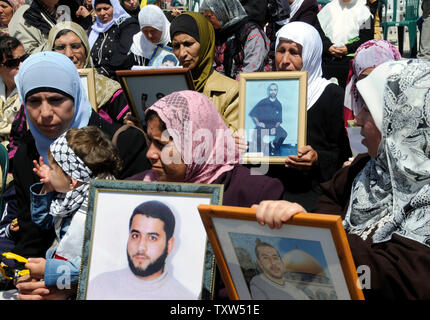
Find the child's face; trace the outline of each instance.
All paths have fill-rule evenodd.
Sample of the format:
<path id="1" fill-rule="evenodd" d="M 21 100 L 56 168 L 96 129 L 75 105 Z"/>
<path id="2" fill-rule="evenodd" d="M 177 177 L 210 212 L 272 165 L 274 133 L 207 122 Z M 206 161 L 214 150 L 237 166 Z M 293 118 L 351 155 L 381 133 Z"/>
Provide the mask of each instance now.
<path id="1" fill-rule="evenodd" d="M 49 175 L 50 182 L 54 190 L 60 193 L 66 193 L 71 190 L 72 190 L 72 182 L 70 177 L 66 175 L 56 162 L 51 159 L 49 159 L 51 169 Z"/>

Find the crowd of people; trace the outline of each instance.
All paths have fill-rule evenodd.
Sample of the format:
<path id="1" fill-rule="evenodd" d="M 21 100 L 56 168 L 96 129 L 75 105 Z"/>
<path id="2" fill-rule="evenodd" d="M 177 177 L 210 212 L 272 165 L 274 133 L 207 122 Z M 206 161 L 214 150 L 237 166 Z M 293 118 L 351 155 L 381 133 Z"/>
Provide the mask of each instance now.
<path id="1" fill-rule="evenodd" d="M 299 211 L 341 215 L 355 264 L 369 266 L 371 273 L 371 285 L 362 289 L 366 299 L 430 299 L 430 212 L 430 152 L 427 141 L 430 131 L 430 65 L 428 53 L 428 26 L 423 24 L 418 59 L 404 58 L 394 45 L 378 37 L 376 1 L 356 0 L 332 0 L 322 8 L 315 0 L 256 1 L 250 0 L 202 0 L 198 12 L 166 9 L 162 1 L 114 0 L 70 1 L 54 0 L 0 0 L 0 139 L 9 152 L 10 180 L 5 191 L 0 226 L 0 252 L 12 252 L 28 259 L 29 274 L 8 282 L 0 290 L 16 290 L 18 299 L 74 299 L 77 292 L 90 179 L 98 179 L 223 184 L 223 205 L 255 208 L 257 223 L 278 229 Z M 239 80 L 242 73 L 307 71 L 306 122 L 306 144 L 298 148 L 296 154 L 286 156 L 282 164 L 269 164 L 267 172 L 256 175 L 253 166 L 242 163 L 242 156 L 249 146 L 240 129 Z M 115 71 L 149 66 L 154 52 L 159 47 L 170 48 L 180 65 L 190 71 L 195 89 L 174 92 L 161 98 L 146 109 L 143 129 L 129 104 Z M 274 129 L 276 139 L 270 152 L 278 153 L 289 133 L 280 127 L 281 117 L 270 126 L 261 119 L 271 111 L 281 88 L 276 84 L 270 84 L 264 105 L 252 111 L 256 127 Z M 352 154 L 346 127 L 349 120 L 360 127 L 367 154 Z M 77 70 L 84 68 L 94 68 L 97 105 L 92 107 Z M 202 159 L 201 141 L 193 140 L 194 135 L 202 130 L 214 137 L 224 131 L 224 139 L 211 139 Z M 71 288 L 58 289 L 58 267 L 64 265 L 71 270 Z M 229 298 L 218 271 L 215 299 Z M 266 264 L 259 278 L 261 287 L 270 272 Z M 428 22 L 428 1 L 423 1 L 423 19 Z M 283 289 L 279 289 L 272 297 L 282 299 Z M 313 298 L 300 291 L 296 299 Z M 266 251 L 277 251 L 266 244 Z M 290 287 L 288 297 L 295 295 Z"/>

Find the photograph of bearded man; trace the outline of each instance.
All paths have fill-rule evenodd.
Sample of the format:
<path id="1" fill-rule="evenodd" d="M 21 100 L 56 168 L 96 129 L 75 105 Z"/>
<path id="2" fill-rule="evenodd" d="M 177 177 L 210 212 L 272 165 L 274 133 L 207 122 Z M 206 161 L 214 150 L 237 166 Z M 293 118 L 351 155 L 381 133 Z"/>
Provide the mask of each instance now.
<path id="1" fill-rule="evenodd" d="M 174 232 L 175 228 L 175 218 L 171 209 L 160 201 L 152 200 L 141 203 L 134 209 L 129 222 L 129 233 L 126 250 L 128 266 L 125 268 L 100 274 L 89 282 L 87 299 L 132 300 L 182 300 L 195 299 L 190 291 L 176 280 L 167 266 L 166 261 L 175 244 Z"/>

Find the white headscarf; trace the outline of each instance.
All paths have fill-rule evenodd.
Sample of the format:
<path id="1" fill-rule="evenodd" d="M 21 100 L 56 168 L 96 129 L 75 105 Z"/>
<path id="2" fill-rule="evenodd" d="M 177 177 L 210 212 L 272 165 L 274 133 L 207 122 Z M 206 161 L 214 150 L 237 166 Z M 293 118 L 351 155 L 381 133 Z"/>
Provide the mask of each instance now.
<path id="1" fill-rule="evenodd" d="M 347 5 L 341 0 L 332 0 L 319 12 L 317 16 L 321 26 L 325 34 L 332 42 L 334 44 L 338 46 L 343 46 L 349 41 L 359 36 L 360 27 L 371 17 L 371 13 L 369 9 L 366 5 L 366 0 L 351 0 Z"/>
<path id="2" fill-rule="evenodd" d="M 331 83 L 322 77 L 321 57 L 322 53 L 322 42 L 319 33 L 314 27 L 307 23 L 297 21 L 286 24 L 277 32 L 276 49 L 281 40 L 288 40 L 300 44 L 302 47 L 302 67 L 301 71 L 308 71 L 307 103 L 307 111 L 311 108 L 319 98 L 327 86 Z"/>
<path id="3" fill-rule="evenodd" d="M 98 37 L 100 33 L 103 33 L 107 31 L 111 28 L 113 24 L 117 23 L 121 23 L 124 19 L 130 18 L 130 16 L 121 5 L 118 0 L 109 0 L 113 8 L 113 16 L 112 20 L 105 24 L 101 23 L 98 17 L 96 17 L 96 22 L 92 25 L 90 34 L 88 38 L 91 49 L 92 48 Z M 95 10 L 94 2 L 95 4 L 95 0 L 92 0 L 92 5 Z"/>
<path id="4" fill-rule="evenodd" d="M 141 31 L 137 33 L 133 36 L 133 43 L 130 49 L 131 52 L 137 55 L 150 59 L 157 45 L 167 45 L 170 41 L 170 23 L 163 12 L 158 6 L 154 5 L 145 5 L 140 11 L 138 17 L 140 28 L 141 29 L 145 27 L 152 27 L 162 32 L 162 34 L 159 43 L 153 43 L 147 39 Z"/>
<path id="5" fill-rule="evenodd" d="M 358 235 L 365 241 L 371 234 L 373 243 L 380 243 L 390 240 L 393 234 L 414 240 L 430 247 L 430 217 L 428 210 L 430 203 L 430 147 L 428 143 L 430 135 L 430 63 L 423 60 L 408 60 L 388 61 L 376 67 L 368 77 L 357 82 L 357 88 L 365 101 L 377 126 L 381 133 L 381 140 L 376 158 L 370 160 L 353 181 L 349 207 L 343 223 L 347 232 Z"/>

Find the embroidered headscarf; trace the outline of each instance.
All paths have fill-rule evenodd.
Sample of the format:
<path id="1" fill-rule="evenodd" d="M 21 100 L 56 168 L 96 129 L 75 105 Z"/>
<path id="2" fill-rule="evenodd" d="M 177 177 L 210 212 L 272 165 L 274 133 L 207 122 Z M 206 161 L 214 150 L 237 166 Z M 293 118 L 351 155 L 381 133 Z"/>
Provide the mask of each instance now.
<path id="1" fill-rule="evenodd" d="M 191 71 L 196 92 L 197 91 L 202 93 L 207 80 L 211 74 L 213 69 L 213 64 L 215 52 L 215 35 L 213 27 L 207 19 L 202 14 L 195 12 L 184 12 L 173 20 L 170 26 L 170 33 L 172 41 L 176 33 L 185 33 L 195 38 L 200 44 L 198 65 Z M 198 32 L 198 40 L 196 37 L 196 29 Z"/>
<path id="2" fill-rule="evenodd" d="M 113 16 L 112 20 L 104 24 L 100 21 L 98 17 L 96 17 L 96 22 L 92 25 L 90 34 L 89 35 L 89 40 L 90 48 L 92 48 L 98 37 L 100 33 L 103 33 L 107 31 L 115 24 L 119 24 L 126 19 L 131 17 L 130 16 L 121 5 L 118 0 L 107 0 L 103 3 L 111 2 L 110 3 L 113 8 Z M 92 4 L 94 9 L 96 9 L 95 0 L 92 0 Z"/>
<path id="3" fill-rule="evenodd" d="M 277 33 L 276 44 L 275 48 L 277 48 L 281 40 L 292 41 L 301 45 L 302 47 L 302 67 L 301 71 L 308 71 L 307 103 L 307 111 L 314 105 L 330 82 L 322 77 L 321 57 L 322 53 L 322 42 L 318 31 L 311 25 L 300 21 L 296 21 L 287 24 L 280 29 Z"/>
<path id="4" fill-rule="evenodd" d="M 376 158 L 369 161 L 353 182 L 350 203 L 344 222 L 347 232 L 358 235 L 365 240 L 372 234 L 373 243 L 379 243 L 390 240 L 394 233 L 430 246 L 430 217 L 428 210 L 430 203 L 430 146 L 428 142 L 430 137 L 430 63 L 423 60 L 400 60 L 386 62 L 376 67 L 368 77 L 357 82 L 357 87 L 370 111 L 381 134 L 381 140 Z"/>
<path id="5" fill-rule="evenodd" d="M 371 13 L 369 9 L 366 5 L 366 0 L 352 0 L 348 3 L 345 3 L 341 0 L 332 0 L 321 9 L 317 16 L 322 29 L 327 37 L 332 41 L 332 43 L 338 46 L 343 46 L 349 41 L 359 36 L 360 27 L 371 17 Z"/>
<path id="6" fill-rule="evenodd" d="M 378 66 L 384 62 L 391 60 L 397 60 L 401 59 L 401 55 L 397 48 L 388 41 L 384 40 L 373 39 L 362 44 L 357 50 L 350 69 L 351 77 L 345 89 L 345 95 L 344 106 L 352 111 L 355 117 L 359 113 L 362 107 L 362 101 L 356 87 L 356 83 L 358 78 L 363 71 L 369 68 Z"/>
<path id="7" fill-rule="evenodd" d="M 22 64 L 17 75 L 15 77 L 15 82 L 20 100 L 26 107 L 26 97 L 29 92 L 40 89 L 40 91 L 47 90 L 55 90 L 60 91 L 72 97 L 74 101 L 74 117 L 69 128 L 79 128 L 87 125 L 91 115 L 92 109 L 87 97 L 86 91 L 82 83 L 76 68 L 72 61 L 66 56 L 60 53 L 49 51 L 45 51 L 30 55 Z M 28 111 L 26 111 L 27 121 L 30 130 L 35 140 L 36 148 L 46 163 L 48 163 L 47 154 L 49 146 L 55 139 L 44 137 L 28 117 Z"/>
<path id="8" fill-rule="evenodd" d="M 131 52 L 137 55 L 150 59 L 154 51 L 158 45 L 167 45 L 170 41 L 170 23 L 163 12 L 158 6 L 154 5 L 145 5 L 140 11 L 138 17 L 140 28 L 141 29 L 145 27 L 152 27 L 162 32 L 162 34 L 159 43 L 154 43 L 147 39 L 143 33 L 144 32 L 139 32 L 133 36 L 133 43 L 130 49 Z"/>
<path id="9" fill-rule="evenodd" d="M 85 48 L 86 58 L 84 68 L 93 68 L 93 63 L 91 58 L 89 42 L 88 41 L 88 37 L 85 31 L 79 24 L 72 22 L 68 21 L 64 21 L 57 24 L 52 28 L 48 37 L 48 41 L 47 50 L 53 50 L 54 44 L 57 36 L 60 31 L 65 30 L 69 30 L 76 34 L 81 40 Z M 121 85 L 116 81 L 96 72 L 95 73 L 96 99 L 97 107 L 99 108 L 106 104 L 118 90 L 122 90 Z"/>
<path id="10" fill-rule="evenodd" d="M 222 27 L 221 26 L 221 30 L 227 29 L 231 26 L 236 24 L 248 16 L 245 10 L 239 0 L 205 0 L 200 7 L 200 12 L 207 10 L 212 11 L 220 22 Z"/>
<path id="11" fill-rule="evenodd" d="M 202 94 L 194 91 L 187 90 L 173 93 L 159 100 L 147 110 L 154 110 L 164 123 L 169 134 L 172 136 L 174 145 L 181 155 L 182 159 L 187 166 L 186 174 L 184 182 L 197 183 L 210 183 L 217 179 L 222 173 L 232 170 L 239 162 L 239 150 L 231 134 L 217 110 L 210 100 Z M 147 181 L 156 180 L 155 175 L 150 169 L 144 180 Z"/>
<path id="12" fill-rule="evenodd" d="M 76 188 L 65 193 L 59 193 L 50 205 L 50 215 L 58 217 L 64 217 L 70 215 L 80 208 L 82 204 L 87 197 L 90 179 L 93 177 L 93 173 L 85 164 L 74 152 L 68 144 L 66 137 L 66 131 L 50 145 L 50 151 L 53 158 L 58 165 L 64 172 L 68 176 L 84 183 Z"/>

